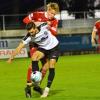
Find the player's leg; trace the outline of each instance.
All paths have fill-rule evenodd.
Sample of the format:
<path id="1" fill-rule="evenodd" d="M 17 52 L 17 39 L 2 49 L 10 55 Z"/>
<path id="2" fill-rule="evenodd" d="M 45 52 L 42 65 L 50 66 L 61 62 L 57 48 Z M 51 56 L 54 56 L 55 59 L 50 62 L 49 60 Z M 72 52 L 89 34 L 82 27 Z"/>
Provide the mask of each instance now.
<path id="1" fill-rule="evenodd" d="M 49 65 L 49 61 L 48 63 L 47 57 L 44 57 L 40 60 L 42 64 L 42 67 L 40 71 L 41 71 L 42 75 L 42 81 L 44 77 L 45 76 L 47 71 L 48 71 Z"/>
<path id="2" fill-rule="evenodd" d="M 27 75 L 27 83 L 25 89 L 25 94 L 27 98 L 29 97 L 30 99 L 31 95 L 31 89 L 32 83 L 31 78 L 32 68 L 32 64 L 30 64 L 28 68 Z M 30 58 L 36 50 L 36 48 L 32 47 L 30 49 Z"/>
<path id="3" fill-rule="evenodd" d="M 28 67 L 27 76 L 27 83 L 31 83 L 31 79 L 30 78 L 32 71 L 32 65 L 31 63 Z M 30 48 L 30 56 L 31 58 L 34 52 L 35 52 L 37 48 L 31 46 L 34 44 L 30 42 L 29 46 Z"/>
<path id="4" fill-rule="evenodd" d="M 39 71 L 38 61 L 42 58 L 44 57 L 44 53 L 41 51 L 37 50 L 32 56 L 32 72 L 37 71 Z M 41 94 L 42 94 L 42 90 L 38 84 L 35 84 L 33 89 Z"/>
<path id="5" fill-rule="evenodd" d="M 31 98 L 32 94 L 31 96 L 31 86 L 27 85 L 25 88 L 25 92 L 26 98 Z"/>
<path id="6" fill-rule="evenodd" d="M 45 88 L 43 93 L 41 97 L 43 98 L 48 96 L 50 87 L 51 87 L 53 81 L 55 76 L 55 65 L 58 59 L 59 55 L 58 47 L 54 48 L 54 49 L 50 51 L 49 58 L 50 56 L 49 65 L 49 73 L 48 78 L 47 87 Z"/>
<path id="7" fill-rule="evenodd" d="M 39 83 L 32 82 L 31 78 L 31 73 L 30 75 L 30 76 L 28 80 L 31 80 L 27 82 L 27 85 L 25 89 L 25 94 L 27 98 L 30 98 L 31 96 L 31 87 L 33 87 L 33 91 L 34 90 L 40 94 L 44 93 L 43 92 L 40 86 L 39 87 Z M 32 74 L 32 66 L 29 68 L 31 68 L 31 72 Z"/>
<path id="8" fill-rule="evenodd" d="M 28 68 L 27 77 L 27 83 L 31 83 L 31 77 L 32 69 L 32 65 L 30 64 Z"/>
<path id="9" fill-rule="evenodd" d="M 50 87 L 51 87 L 53 81 L 55 76 L 55 68 L 54 68 L 56 61 L 55 59 L 51 59 L 49 63 L 50 63 L 49 72 L 47 85 L 45 89 L 44 90 L 43 94 L 40 96 L 43 98 L 48 96 Z"/>
<path id="10" fill-rule="evenodd" d="M 32 71 L 34 72 L 35 71 L 39 71 L 38 61 L 44 57 L 44 53 L 38 50 L 32 55 L 31 60 L 32 58 Z"/>
<path id="11" fill-rule="evenodd" d="M 41 71 L 42 75 L 42 81 L 44 77 L 45 76 L 48 69 L 49 64 L 48 66 L 47 58 L 43 57 L 40 61 L 41 61 L 43 67 L 42 67 L 40 71 Z M 41 94 L 43 93 L 43 91 L 38 84 L 35 84 L 33 88 L 33 90 L 34 90 Z M 42 82 L 41 80 L 40 84 Z"/>
<path id="12" fill-rule="evenodd" d="M 27 77 L 27 83 L 25 89 L 25 94 L 27 98 L 30 98 L 31 96 L 31 90 L 32 82 L 30 76 L 31 78 L 32 69 L 31 64 L 28 68 Z"/>
<path id="13" fill-rule="evenodd" d="M 43 92 L 42 88 L 37 84 L 35 86 L 34 84 L 33 90 L 34 90 L 40 94 L 44 93 Z"/>
<path id="14" fill-rule="evenodd" d="M 26 94 L 25 92 L 26 97 L 32 97 L 28 95 L 30 94 L 31 96 L 31 88 L 33 85 L 33 90 L 34 90 L 39 93 L 42 94 L 42 90 L 39 86 L 38 84 L 33 84 L 31 80 L 32 66 L 31 64 L 28 68 L 27 79 L 27 85 L 25 89 Z M 42 75 L 43 73 L 42 77 L 43 75 L 42 79 L 43 78 L 46 72 L 45 66 L 42 70 Z"/>

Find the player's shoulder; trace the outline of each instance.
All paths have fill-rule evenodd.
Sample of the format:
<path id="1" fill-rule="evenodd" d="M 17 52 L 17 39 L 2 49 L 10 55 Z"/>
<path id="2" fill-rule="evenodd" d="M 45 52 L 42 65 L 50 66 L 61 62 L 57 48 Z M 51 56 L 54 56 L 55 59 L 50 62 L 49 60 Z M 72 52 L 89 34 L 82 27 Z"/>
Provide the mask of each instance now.
<path id="1" fill-rule="evenodd" d="M 46 13 L 43 11 L 35 11 L 34 13 L 42 14 Z"/>
<path id="2" fill-rule="evenodd" d="M 55 16 L 57 15 L 55 15 L 52 21 L 56 23 L 60 22 L 59 21 L 59 19 Z"/>
<path id="3" fill-rule="evenodd" d="M 54 23 L 58 23 L 60 21 L 56 18 L 55 18 L 51 21 Z"/>

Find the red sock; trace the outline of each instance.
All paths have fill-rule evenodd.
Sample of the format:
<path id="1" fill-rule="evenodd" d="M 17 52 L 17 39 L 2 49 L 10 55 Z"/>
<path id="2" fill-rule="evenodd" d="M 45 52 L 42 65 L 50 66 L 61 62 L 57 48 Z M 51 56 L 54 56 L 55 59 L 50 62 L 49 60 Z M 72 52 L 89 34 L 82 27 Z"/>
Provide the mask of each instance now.
<path id="1" fill-rule="evenodd" d="M 32 67 L 31 64 L 28 68 L 27 77 L 27 81 L 28 83 L 31 82 L 31 75 L 32 71 Z"/>

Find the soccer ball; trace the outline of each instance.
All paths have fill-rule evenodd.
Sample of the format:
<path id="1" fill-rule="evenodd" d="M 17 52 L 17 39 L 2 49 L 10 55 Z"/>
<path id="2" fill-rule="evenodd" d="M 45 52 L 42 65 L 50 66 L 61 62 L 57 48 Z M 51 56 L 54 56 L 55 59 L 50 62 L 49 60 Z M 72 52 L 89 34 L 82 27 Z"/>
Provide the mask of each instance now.
<path id="1" fill-rule="evenodd" d="M 39 71 L 34 71 L 36 72 L 32 72 L 31 75 L 31 80 L 34 82 L 40 82 L 42 79 L 42 73 Z"/>

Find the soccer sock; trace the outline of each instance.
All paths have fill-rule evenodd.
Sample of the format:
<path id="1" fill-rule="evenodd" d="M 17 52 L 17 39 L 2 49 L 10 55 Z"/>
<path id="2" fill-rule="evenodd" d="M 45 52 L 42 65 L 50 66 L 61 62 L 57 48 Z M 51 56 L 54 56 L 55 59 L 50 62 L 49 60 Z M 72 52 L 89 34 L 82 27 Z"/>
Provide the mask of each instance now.
<path id="1" fill-rule="evenodd" d="M 55 68 L 49 68 L 49 73 L 47 86 L 49 89 L 53 81 L 55 74 Z"/>
<path id="2" fill-rule="evenodd" d="M 31 64 L 28 68 L 27 77 L 27 83 L 30 83 L 31 81 L 31 76 L 32 70 L 32 66 Z"/>
<path id="3" fill-rule="evenodd" d="M 32 61 L 32 71 L 34 72 L 35 71 L 39 71 L 38 61 Z"/>

